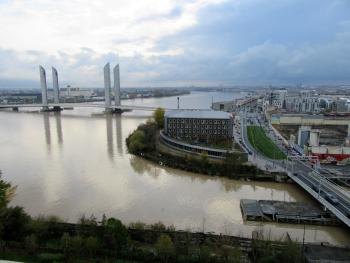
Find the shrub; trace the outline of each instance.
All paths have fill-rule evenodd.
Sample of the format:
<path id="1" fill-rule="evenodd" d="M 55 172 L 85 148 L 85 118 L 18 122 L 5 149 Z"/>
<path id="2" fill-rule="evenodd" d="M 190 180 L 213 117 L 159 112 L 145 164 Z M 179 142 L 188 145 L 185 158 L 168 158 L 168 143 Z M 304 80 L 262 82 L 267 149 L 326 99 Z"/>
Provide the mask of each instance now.
<path id="1" fill-rule="evenodd" d="M 155 122 L 156 122 L 158 128 L 161 129 L 164 127 L 164 118 L 165 112 L 163 108 L 157 108 L 153 113 L 153 117 Z"/>
<path id="2" fill-rule="evenodd" d="M 108 249 L 113 250 L 115 249 L 120 251 L 121 250 L 127 246 L 128 237 L 128 233 L 126 228 L 125 227 L 121 222 L 121 221 L 114 218 L 109 218 L 106 223 L 104 230 L 103 240 L 105 245 Z"/>
<path id="3" fill-rule="evenodd" d="M 95 237 L 89 236 L 91 237 L 86 238 L 84 244 L 85 248 L 88 252 L 91 255 L 95 255 L 96 252 L 99 248 L 99 242 L 97 238 Z"/>
<path id="4" fill-rule="evenodd" d="M 38 247 L 36 236 L 34 234 L 30 234 L 32 235 L 26 237 L 25 240 L 25 247 L 28 253 L 30 254 L 34 254 Z"/>
<path id="5" fill-rule="evenodd" d="M 45 263 L 57 262 L 61 262 L 63 259 L 64 258 L 62 254 L 56 253 L 43 253 L 38 255 L 38 262 Z"/>
<path id="6" fill-rule="evenodd" d="M 150 228 L 153 230 L 161 231 L 165 231 L 166 230 L 166 226 L 160 221 L 156 223 L 150 225 Z"/>
<path id="7" fill-rule="evenodd" d="M 138 222 L 140 221 L 136 222 L 131 222 L 129 225 L 129 226 L 131 229 L 144 230 L 146 228 L 146 224 L 142 222 Z"/>
<path id="8" fill-rule="evenodd" d="M 28 231 L 28 225 L 30 220 L 30 216 L 26 213 L 24 211 L 22 207 L 15 206 L 17 207 L 14 207 L 6 208 L 3 213 L 1 220 L 3 223 L 3 239 L 6 240 L 14 240 L 18 241 L 23 240 L 23 239 Z"/>
<path id="9" fill-rule="evenodd" d="M 164 234 L 162 234 L 158 239 L 155 246 L 156 246 L 157 253 L 159 257 L 161 257 L 164 262 L 167 262 L 170 257 L 174 255 L 175 255 L 175 248 L 173 243 L 171 239 L 168 235 Z"/>

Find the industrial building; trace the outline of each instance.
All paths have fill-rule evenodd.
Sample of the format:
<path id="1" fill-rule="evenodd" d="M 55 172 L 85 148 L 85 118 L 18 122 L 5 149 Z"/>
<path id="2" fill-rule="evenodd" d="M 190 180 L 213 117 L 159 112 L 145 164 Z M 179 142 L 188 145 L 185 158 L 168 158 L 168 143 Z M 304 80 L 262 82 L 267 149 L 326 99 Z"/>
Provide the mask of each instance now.
<path id="1" fill-rule="evenodd" d="M 176 139 L 180 139 L 193 142 L 215 142 L 225 140 L 232 138 L 233 128 L 233 118 L 231 114 L 219 111 L 169 111 L 165 113 L 164 124 L 164 133 L 168 136 Z"/>

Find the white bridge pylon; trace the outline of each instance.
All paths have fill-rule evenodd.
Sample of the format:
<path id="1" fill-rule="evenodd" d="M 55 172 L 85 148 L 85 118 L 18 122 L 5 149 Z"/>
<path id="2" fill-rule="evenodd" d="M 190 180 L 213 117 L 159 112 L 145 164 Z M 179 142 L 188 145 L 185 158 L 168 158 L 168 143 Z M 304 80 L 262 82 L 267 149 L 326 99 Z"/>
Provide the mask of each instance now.
<path id="1" fill-rule="evenodd" d="M 111 78 L 110 63 L 107 63 L 104 67 L 104 80 L 105 98 L 105 102 L 106 110 L 111 110 L 111 100 L 112 96 L 111 83 Z M 120 79 L 119 64 L 117 64 L 113 69 L 113 73 L 114 81 L 113 85 L 114 95 L 114 106 L 116 107 L 121 106 L 120 97 Z"/>
<path id="2" fill-rule="evenodd" d="M 110 63 L 107 63 L 104 67 L 103 72 L 104 70 L 104 78 L 105 100 L 105 105 L 106 111 L 113 111 L 113 109 L 118 109 L 119 106 L 121 106 L 120 85 L 120 78 L 119 63 L 113 69 L 113 73 L 114 81 L 113 85 L 114 95 L 114 106 L 111 105 L 112 98 L 111 85 L 111 80 Z M 45 111 L 49 110 L 47 87 L 46 72 L 44 67 L 40 65 L 39 67 L 40 77 L 40 81 L 42 97 L 42 110 Z M 59 109 L 60 99 L 59 85 L 58 78 L 58 72 L 56 68 L 52 67 L 52 76 L 53 86 L 54 104 L 55 104 L 54 108 Z"/>

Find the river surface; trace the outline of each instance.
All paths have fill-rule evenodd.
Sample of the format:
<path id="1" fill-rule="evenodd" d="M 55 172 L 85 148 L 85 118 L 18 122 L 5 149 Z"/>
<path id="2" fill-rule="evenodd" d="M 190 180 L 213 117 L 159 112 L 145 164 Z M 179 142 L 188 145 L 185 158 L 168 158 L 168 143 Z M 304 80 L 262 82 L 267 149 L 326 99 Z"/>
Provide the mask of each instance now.
<path id="1" fill-rule="evenodd" d="M 99 218 L 104 214 L 121 219 L 125 223 L 139 221 L 150 223 L 161 221 L 167 225 L 173 224 L 177 229 L 212 232 L 250 237 L 253 230 L 260 229 L 273 238 L 279 238 L 288 232 L 292 238 L 302 240 L 304 232 L 303 225 L 243 222 L 239 204 L 240 199 L 266 199 L 273 200 L 315 202 L 296 185 L 265 182 L 245 182 L 191 173 L 159 166 L 127 153 L 125 138 L 140 124 L 149 118 L 150 112 L 137 111 L 125 113 L 121 115 L 106 115 L 99 109 L 76 108 L 58 113 L 40 113 L 30 109 L 18 112 L 0 111 L 0 168 L 5 179 L 18 186 L 12 204 L 23 206 L 27 212 L 34 216 L 54 214 L 70 222 L 76 222 L 79 217 L 94 215 Z M 341 227 L 308 226 L 305 231 L 305 240 L 312 242 L 326 241 L 335 244 L 350 244 L 350 231 Z M 196 92 L 180 97 L 180 108 L 209 108 L 211 101 L 228 100 L 244 94 L 211 92 L 209 93 Z M 177 104 L 177 97 L 138 99 L 121 102 L 131 105 L 161 106 L 175 108 Z"/>

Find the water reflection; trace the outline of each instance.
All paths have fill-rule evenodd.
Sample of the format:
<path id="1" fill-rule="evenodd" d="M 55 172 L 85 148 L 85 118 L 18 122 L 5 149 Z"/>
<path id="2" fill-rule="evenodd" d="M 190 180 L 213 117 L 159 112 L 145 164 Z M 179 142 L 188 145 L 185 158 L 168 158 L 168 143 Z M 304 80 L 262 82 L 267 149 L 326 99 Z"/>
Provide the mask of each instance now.
<path id="1" fill-rule="evenodd" d="M 50 122 L 48 113 L 45 112 L 42 114 L 43 118 L 44 127 L 46 143 L 48 152 L 50 153 L 51 149 L 51 139 Z"/>
<path id="2" fill-rule="evenodd" d="M 45 138 L 45 139 L 48 151 L 50 153 L 52 145 L 52 137 L 51 132 L 50 117 L 51 119 L 50 113 L 46 112 L 45 112 L 42 113 L 44 126 Z M 64 145 L 63 144 L 63 134 L 62 127 L 61 116 L 59 112 L 55 112 L 54 115 L 56 125 L 56 129 L 57 141 L 60 146 Z"/>
<path id="3" fill-rule="evenodd" d="M 109 157 L 113 160 L 114 155 L 113 142 L 113 115 L 109 114 L 106 114 L 106 123 L 107 141 L 107 149 Z"/>
<path id="4" fill-rule="evenodd" d="M 130 164 L 133 169 L 137 174 L 142 175 L 145 173 L 149 173 L 151 171 L 152 167 L 151 162 L 150 164 L 147 160 L 146 162 L 145 160 L 133 155 L 134 156 L 131 156 L 129 160 Z"/>
<path id="5" fill-rule="evenodd" d="M 119 155 L 123 156 L 123 145 L 122 128 L 122 118 L 120 114 L 115 114 L 116 124 L 116 138 L 117 148 Z"/>
<path id="6" fill-rule="evenodd" d="M 292 184 L 285 184 L 270 182 L 247 181 L 241 180 L 232 180 L 227 178 L 193 173 L 158 165 L 133 155 L 129 159 L 130 165 L 138 175 L 144 175 L 148 177 L 155 178 L 160 174 L 165 174 L 178 177 L 182 179 L 190 181 L 193 185 L 197 185 L 199 183 L 202 185 L 214 183 L 218 189 L 223 190 L 227 193 L 233 193 L 240 198 L 255 199 L 263 193 L 265 199 L 289 201 L 305 201 L 317 204 L 310 196 L 303 194 L 302 190 L 296 187 Z"/>
<path id="7" fill-rule="evenodd" d="M 123 147 L 122 126 L 122 122 L 121 118 L 122 118 L 120 114 L 105 114 L 106 123 L 107 143 L 107 149 L 109 157 L 112 159 L 114 158 L 114 134 L 115 134 L 116 138 L 116 146 L 119 156 L 123 156 Z M 113 130 L 113 124 L 115 118 L 115 126 L 116 132 L 114 133 Z"/>
<path id="8" fill-rule="evenodd" d="M 58 140 L 59 145 L 62 145 L 63 143 L 63 136 L 61 120 L 61 114 L 59 112 L 55 112 L 54 117 L 55 115 L 56 125 L 56 129 Z"/>

